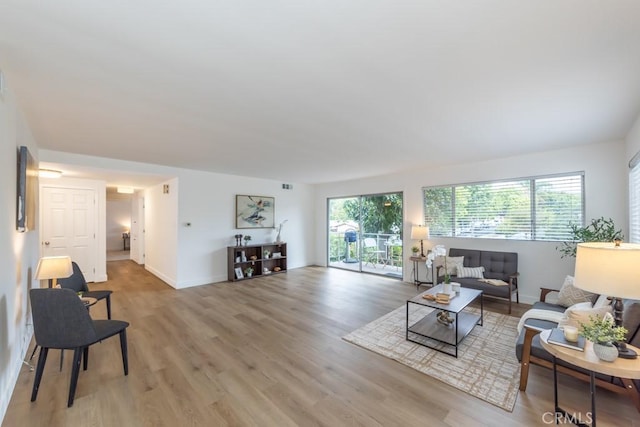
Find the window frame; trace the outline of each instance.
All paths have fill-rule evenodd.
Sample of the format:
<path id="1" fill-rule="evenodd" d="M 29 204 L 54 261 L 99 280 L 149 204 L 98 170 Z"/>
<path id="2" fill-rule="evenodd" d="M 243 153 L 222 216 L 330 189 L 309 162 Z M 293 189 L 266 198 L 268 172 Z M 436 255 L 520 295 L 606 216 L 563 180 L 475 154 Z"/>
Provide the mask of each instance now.
<path id="1" fill-rule="evenodd" d="M 447 220 L 450 224 L 451 229 L 448 234 L 440 234 L 437 229 L 432 228 L 430 232 L 433 237 L 442 238 L 468 238 L 473 239 L 510 240 L 554 242 L 565 241 L 569 238 L 559 238 L 555 239 L 545 238 L 539 238 L 540 234 L 540 228 L 537 222 L 537 215 L 538 206 L 536 196 L 537 192 L 536 181 L 541 180 L 546 180 L 558 178 L 580 178 L 580 213 L 579 211 L 580 221 L 577 221 L 577 225 L 584 226 L 585 222 L 585 193 L 585 171 L 576 171 L 571 172 L 514 178 L 510 178 L 441 185 L 429 186 L 425 186 L 421 188 L 422 194 L 422 201 L 423 217 L 425 224 L 429 225 L 430 221 L 427 210 L 427 191 L 437 189 L 450 189 L 451 214 Z M 519 237 L 515 238 L 504 235 L 499 236 L 469 235 L 461 236 L 457 234 L 456 226 L 459 220 L 457 216 L 456 203 L 456 188 L 460 187 L 481 186 L 498 184 L 503 183 L 514 183 L 514 188 L 518 182 L 527 183 L 529 192 L 529 221 L 527 221 L 529 226 L 529 238 Z M 569 233 L 569 224 L 566 225 Z"/>

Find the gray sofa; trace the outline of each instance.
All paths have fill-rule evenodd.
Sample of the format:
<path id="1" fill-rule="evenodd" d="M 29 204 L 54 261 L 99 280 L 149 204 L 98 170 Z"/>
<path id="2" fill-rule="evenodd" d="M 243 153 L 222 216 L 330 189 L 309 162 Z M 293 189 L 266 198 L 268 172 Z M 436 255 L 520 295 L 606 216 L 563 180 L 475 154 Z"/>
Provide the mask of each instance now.
<path id="1" fill-rule="evenodd" d="M 518 286 L 518 254 L 511 252 L 503 252 L 450 248 L 448 256 L 453 257 L 464 256 L 463 267 L 484 267 L 484 279 L 498 279 L 508 283 L 508 286 L 497 286 L 483 282 L 473 278 L 459 278 L 455 275 L 451 277 L 452 281 L 459 283 L 464 287 L 483 291 L 485 295 L 494 297 L 507 299 L 509 302 L 509 313 L 511 313 L 512 303 L 512 297 L 515 292 L 516 302 L 519 303 Z M 441 282 L 443 278 L 438 270 L 438 278 Z"/>
<path id="2" fill-rule="evenodd" d="M 530 363 L 553 369 L 552 356 L 541 346 L 539 333 L 543 330 L 557 327 L 556 323 L 548 320 L 528 319 L 525 323 L 516 343 L 516 355 L 521 364 L 520 391 L 526 391 Z M 599 386 L 627 396 L 631 399 L 640 413 L 640 380 L 623 379 L 597 374 L 595 383 Z M 640 347 L 640 301 L 636 300 L 624 300 L 623 325 L 628 331 L 627 336 L 627 342 L 636 347 Z M 589 372 L 558 359 L 557 364 L 558 371 L 589 382 Z M 533 305 L 533 309 L 549 310 L 564 313 L 566 307 L 546 302 L 546 298 L 549 293 L 558 291 L 548 288 L 541 288 L 540 300 Z"/>

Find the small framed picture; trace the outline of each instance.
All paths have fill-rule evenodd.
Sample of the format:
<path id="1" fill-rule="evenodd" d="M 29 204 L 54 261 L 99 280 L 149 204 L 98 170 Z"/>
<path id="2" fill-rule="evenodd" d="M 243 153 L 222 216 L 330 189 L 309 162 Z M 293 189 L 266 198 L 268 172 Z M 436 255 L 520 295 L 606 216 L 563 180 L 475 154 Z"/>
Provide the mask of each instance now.
<path id="1" fill-rule="evenodd" d="M 272 255 L 273 258 L 281 258 L 282 254 L 281 256 L 281 252 L 274 252 Z"/>
<path id="2" fill-rule="evenodd" d="M 235 268 L 235 273 L 236 279 L 243 279 L 244 277 L 244 275 L 241 268 L 240 267 L 236 267 L 238 268 Z"/>

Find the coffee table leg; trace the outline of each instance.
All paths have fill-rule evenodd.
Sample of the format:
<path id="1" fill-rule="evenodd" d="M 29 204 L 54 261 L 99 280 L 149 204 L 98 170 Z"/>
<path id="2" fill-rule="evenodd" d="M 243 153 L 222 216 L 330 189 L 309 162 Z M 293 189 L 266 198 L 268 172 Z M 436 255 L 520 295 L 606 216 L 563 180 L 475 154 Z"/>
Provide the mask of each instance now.
<path id="1" fill-rule="evenodd" d="M 405 339 L 408 340 L 409 334 L 409 302 L 407 302 L 406 309 L 406 335 Z"/>

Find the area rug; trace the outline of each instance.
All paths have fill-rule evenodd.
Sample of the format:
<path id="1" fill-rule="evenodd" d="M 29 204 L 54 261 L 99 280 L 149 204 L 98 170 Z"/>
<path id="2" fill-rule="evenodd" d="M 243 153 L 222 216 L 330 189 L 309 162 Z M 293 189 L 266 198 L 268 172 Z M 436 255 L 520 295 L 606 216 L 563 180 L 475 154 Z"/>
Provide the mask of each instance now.
<path id="1" fill-rule="evenodd" d="M 516 330 L 518 319 L 510 316 L 484 311 L 484 326 L 476 326 L 459 346 L 457 358 L 406 340 L 406 305 L 395 310 L 343 337 L 344 340 L 397 361 L 509 412 L 513 411 L 518 392 L 520 366 L 515 355 Z M 411 324 L 422 318 L 433 309 L 426 307 L 414 309 L 412 305 L 410 316 Z"/>

